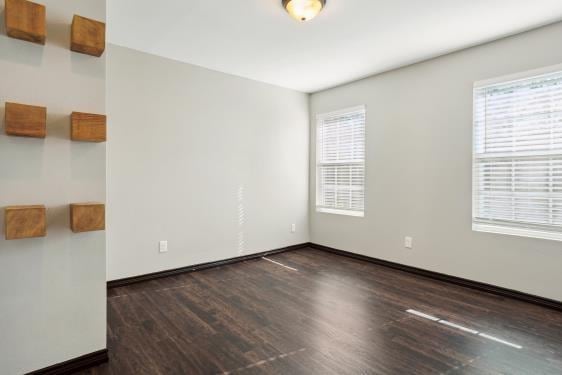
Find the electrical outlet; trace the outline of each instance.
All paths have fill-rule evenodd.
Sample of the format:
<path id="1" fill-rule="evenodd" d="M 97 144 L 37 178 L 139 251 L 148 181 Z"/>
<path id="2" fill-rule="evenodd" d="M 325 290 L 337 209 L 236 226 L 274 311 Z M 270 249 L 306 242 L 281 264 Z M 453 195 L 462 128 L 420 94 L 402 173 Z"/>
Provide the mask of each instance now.
<path id="1" fill-rule="evenodd" d="M 413 238 L 411 237 L 405 237 L 404 246 L 408 249 L 412 249 L 413 247 Z"/>
<path id="2" fill-rule="evenodd" d="M 292 224 L 291 227 L 291 233 L 295 233 L 296 231 L 296 224 Z"/>
<path id="3" fill-rule="evenodd" d="M 168 241 L 160 241 L 159 244 L 159 252 L 162 253 L 167 252 L 168 250 Z"/>

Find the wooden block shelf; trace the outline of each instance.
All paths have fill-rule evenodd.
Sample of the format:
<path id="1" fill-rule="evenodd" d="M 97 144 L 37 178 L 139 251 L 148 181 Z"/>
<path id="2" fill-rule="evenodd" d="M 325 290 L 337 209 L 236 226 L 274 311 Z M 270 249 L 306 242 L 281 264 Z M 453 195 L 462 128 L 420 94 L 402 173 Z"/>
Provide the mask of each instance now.
<path id="1" fill-rule="evenodd" d="M 70 214 L 71 230 L 76 233 L 105 230 L 105 205 L 102 203 L 75 203 L 70 205 Z"/>
<path id="2" fill-rule="evenodd" d="M 86 18 L 78 15 L 74 15 L 71 28 L 71 50 L 75 52 L 86 54 L 98 57 L 102 55 L 105 49 L 105 23 Z"/>
<path id="3" fill-rule="evenodd" d="M 7 135 L 46 138 L 46 123 L 47 109 L 44 107 L 34 106 L 7 102 L 5 106 L 5 131 Z"/>
<path id="4" fill-rule="evenodd" d="M 10 37 L 44 45 L 46 38 L 46 9 L 44 5 L 38 4 L 25 0 L 5 0 L 5 20 L 7 35 Z"/>
<path id="5" fill-rule="evenodd" d="M 11 206 L 5 208 L 5 236 L 6 240 L 11 240 L 46 236 L 46 208 L 42 205 L 33 205 L 31 206 Z"/>
<path id="6" fill-rule="evenodd" d="M 78 112 L 73 112 L 71 116 L 71 139 L 75 141 L 96 142 L 106 142 L 106 116 L 102 115 Z"/>

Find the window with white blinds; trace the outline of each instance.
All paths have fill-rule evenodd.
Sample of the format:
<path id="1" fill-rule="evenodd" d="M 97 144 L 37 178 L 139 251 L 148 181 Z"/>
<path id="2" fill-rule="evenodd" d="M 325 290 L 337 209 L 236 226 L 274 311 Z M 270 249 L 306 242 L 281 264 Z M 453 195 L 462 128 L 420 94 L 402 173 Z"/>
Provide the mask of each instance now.
<path id="1" fill-rule="evenodd" d="M 365 147 L 365 108 L 362 106 L 317 116 L 317 196 L 316 203 L 317 211 L 356 216 L 364 216 Z"/>
<path id="2" fill-rule="evenodd" d="M 550 239 L 562 240 L 562 66 L 545 73 L 528 73 L 523 78 L 504 80 L 499 82 L 475 85 L 474 94 L 473 191 L 473 229 L 483 231 Z"/>

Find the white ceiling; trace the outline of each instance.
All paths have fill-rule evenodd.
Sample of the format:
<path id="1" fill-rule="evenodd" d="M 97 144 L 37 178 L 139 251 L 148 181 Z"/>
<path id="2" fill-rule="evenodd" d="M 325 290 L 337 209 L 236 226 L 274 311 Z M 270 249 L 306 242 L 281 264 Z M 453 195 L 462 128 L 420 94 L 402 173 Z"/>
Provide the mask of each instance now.
<path id="1" fill-rule="evenodd" d="M 280 0 L 112 0 L 108 2 L 108 39 L 112 43 L 232 74 L 305 92 L 314 92 L 374 74 L 550 23 L 562 19 L 562 0 L 327 0 L 326 8 L 318 17 L 306 23 L 301 23 L 291 18 L 283 9 Z"/>

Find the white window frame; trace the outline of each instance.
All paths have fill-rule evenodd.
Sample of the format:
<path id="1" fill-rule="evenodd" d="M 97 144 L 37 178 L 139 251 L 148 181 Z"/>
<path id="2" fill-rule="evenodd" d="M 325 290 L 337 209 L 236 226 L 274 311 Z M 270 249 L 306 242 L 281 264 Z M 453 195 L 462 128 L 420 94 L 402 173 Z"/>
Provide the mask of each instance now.
<path id="1" fill-rule="evenodd" d="M 550 231 L 532 228 L 525 228 L 519 227 L 515 224 L 511 226 L 507 224 L 495 225 L 491 223 L 478 222 L 476 219 L 477 213 L 475 188 L 476 190 L 475 162 L 477 158 L 475 150 L 476 134 L 476 110 L 475 101 L 473 98 L 473 122 L 472 126 L 473 134 L 473 142 L 472 146 L 473 150 L 472 169 L 473 167 L 472 186 L 472 230 L 479 232 L 499 234 L 549 240 L 562 241 L 562 232 Z M 518 73 L 485 80 L 478 81 L 474 83 L 474 91 L 483 87 L 506 83 L 511 81 L 524 80 L 543 75 L 545 75 L 562 71 L 562 64 L 559 64 L 551 66 Z"/>
<path id="2" fill-rule="evenodd" d="M 361 211 L 323 207 L 319 206 L 319 198 L 321 194 L 321 185 L 319 169 L 321 165 L 320 160 L 321 159 L 318 135 L 319 127 L 324 118 L 342 115 L 352 112 L 363 111 L 365 115 L 365 120 L 364 141 L 366 145 L 366 105 L 358 105 L 360 106 L 351 107 L 335 111 L 318 114 L 316 115 L 315 142 L 316 153 L 315 168 L 316 181 L 315 204 L 316 212 L 321 213 L 333 214 L 363 218 L 365 214 L 366 207 L 365 203 L 366 199 L 366 169 L 365 160 L 366 156 L 365 154 L 362 162 L 364 174 L 363 187 L 363 210 Z"/>

